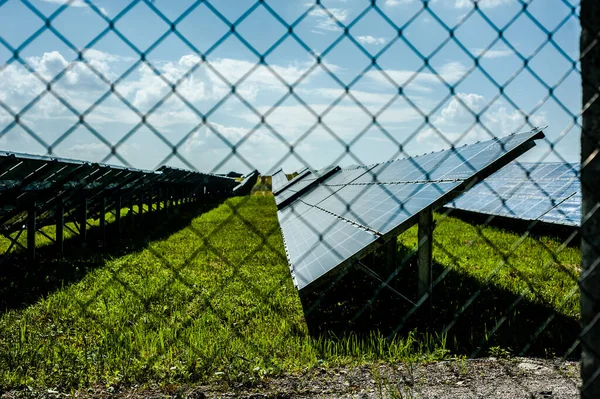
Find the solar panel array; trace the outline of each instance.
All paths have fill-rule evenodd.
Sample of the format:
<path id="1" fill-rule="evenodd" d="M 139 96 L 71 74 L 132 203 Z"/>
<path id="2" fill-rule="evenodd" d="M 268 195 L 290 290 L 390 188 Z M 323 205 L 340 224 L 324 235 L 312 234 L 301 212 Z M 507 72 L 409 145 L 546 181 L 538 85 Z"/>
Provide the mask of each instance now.
<path id="1" fill-rule="evenodd" d="M 553 224 L 578 227 L 581 219 L 581 187 L 579 177 L 579 165 L 566 163 L 538 163 L 514 162 L 489 177 L 465 193 L 446 205 L 446 207 L 479 213 L 533 221 L 537 220 Z"/>
<path id="2" fill-rule="evenodd" d="M 237 183 L 235 179 L 220 176 L 164 166 L 155 171 L 138 169 L 62 158 L 16 153 L 0 152 L 0 233 L 14 241 L 12 247 L 21 245 L 10 236 L 15 232 L 22 232 L 27 224 L 29 229 L 37 230 L 46 225 L 57 224 L 57 219 L 69 221 L 80 222 L 79 228 L 85 230 L 87 218 L 104 220 L 106 212 L 113 210 L 115 217 L 120 218 L 120 212 L 115 211 L 128 203 L 131 210 L 133 202 L 137 205 L 149 204 L 148 209 L 152 208 L 151 204 L 160 203 L 165 207 L 203 196 L 229 196 Z"/>
<path id="3" fill-rule="evenodd" d="M 481 179 L 486 177 L 534 146 L 534 140 L 544 137 L 540 129 L 535 129 L 529 132 L 518 134 L 452 149 L 374 165 L 345 168 L 334 168 L 320 172 L 311 171 L 283 190 L 274 191 L 279 210 L 278 215 L 294 283 L 301 290 L 341 265 L 357 259 L 417 222 L 420 212 L 441 206 Z"/>

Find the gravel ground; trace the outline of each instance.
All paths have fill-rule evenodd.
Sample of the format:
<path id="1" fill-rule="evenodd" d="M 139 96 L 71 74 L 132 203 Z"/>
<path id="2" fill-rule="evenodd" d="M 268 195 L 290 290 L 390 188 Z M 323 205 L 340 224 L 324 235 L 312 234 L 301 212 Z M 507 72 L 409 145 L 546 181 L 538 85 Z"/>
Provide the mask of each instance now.
<path id="1" fill-rule="evenodd" d="M 139 389 L 131 388 L 117 392 L 101 388 L 78 392 L 74 397 L 83 398 L 162 398 L 166 397 L 199 399 L 206 398 L 245 398 L 249 399 L 302 398 L 358 398 L 362 399 L 381 398 L 434 398 L 438 399 L 475 398 L 538 398 L 557 399 L 579 397 L 580 373 L 579 364 L 575 362 L 523 358 L 501 359 L 491 358 L 487 359 L 447 361 L 424 365 L 370 365 L 352 368 L 323 368 L 300 374 L 267 379 L 251 387 L 224 387 L 219 385 L 168 387 Z M 20 392 L 6 392 L 0 398 L 34 397 L 63 397 L 71 396 L 51 391 L 42 393 Z"/>

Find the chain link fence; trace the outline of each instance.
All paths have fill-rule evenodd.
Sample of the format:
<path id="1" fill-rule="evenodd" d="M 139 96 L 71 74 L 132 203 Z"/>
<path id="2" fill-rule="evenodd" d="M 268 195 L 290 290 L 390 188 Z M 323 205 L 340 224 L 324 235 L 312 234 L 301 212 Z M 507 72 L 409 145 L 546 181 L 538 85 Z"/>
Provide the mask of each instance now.
<path id="1" fill-rule="evenodd" d="M 170 170 L 171 180 L 131 177 L 105 181 L 120 195 L 92 207 L 88 187 L 82 214 L 80 204 L 64 211 L 65 250 L 57 254 L 51 243 L 63 242 L 62 221 L 59 240 L 55 211 L 39 208 L 39 196 L 32 217 L 3 218 L 26 201 L 19 194 L 3 212 L 2 309 L 0 328 L 0 388 L 44 387 L 66 389 L 140 384 L 157 381 L 169 384 L 223 380 L 236 387 L 276 374 L 363 359 L 400 361 L 525 356 L 581 361 L 581 397 L 600 398 L 598 243 L 599 119 L 597 114 L 600 8 L 595 1 L 547 0 L 371 0 L 286 2 L 277 0 L 163 2 L 147 0 L 124 2 L 80 0 L 0 0 L 0 150 L 111 164 L 132 174 Z M 350 169 L 505 136 L 545 125 L 545 137 L 519 160 L 518 167 L 530 180 L 542 162 L 568 164 L 581 180 L 581 226 L 557 226 L 537 219 L 525 221 L 446 208 L 422 217 L 430 233 L 409 229 L 386 247 L 373 252 L 300 298 L 292 283 L 271 186 L 279 169 L 294 175 L 338 165 Z M 233 181 L 219 180 L 231 169 L 245 174 L 256 169 L 262 174 L 250 195 L 227 199 Z M 418 265 L 433 259 L 428 294 L 422 297 Z M 44 183 L 61 175 L 59 170 L 41 179 L 45 166 L 28 171 L 25 178 Z M 0 174 L 7 175 L 16 167 L 4 163 Z M 533 185 L 547 197 L 552 195 L 534 181 Z M 33 242 L 22 233 L 35 230 Z M 308 226 L 319 238 L 323 229 Z M 93 173 L 114 173 L 99 167 Z M 429 255 L 419 250 L 432 244 Z"/>

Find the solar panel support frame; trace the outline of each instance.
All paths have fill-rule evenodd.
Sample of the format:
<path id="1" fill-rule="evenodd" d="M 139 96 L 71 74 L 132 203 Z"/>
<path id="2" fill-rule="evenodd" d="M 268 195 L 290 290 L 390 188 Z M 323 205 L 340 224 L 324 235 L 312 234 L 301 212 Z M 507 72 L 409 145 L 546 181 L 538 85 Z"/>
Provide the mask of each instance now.
<path id="1" fill-rule="evenodd" d="M 163 197 L 162 194 L 162 190 L 163 189 L 159 188 L 157 193 L 156 200 L 156 211 L 159 212 L 160 212 L 161 208 L 161 202 Z"/>
<path id="2" fill-rule="evenodd" d="M 129 198 L 128 203 L 128 208 L 127 223 L 129 227 L 133 230 L 134 226 L 134 199 L 132 194 Z"/>
<path id="3" fill-rule="evenodd" d="M 59 254 L 63 254 L 64 250 L 64 203 L 62 198 L 59 198 L 56 203 L 55 216 L 56 229 L 55 232 L 55 241 L 56 249 Z"/>
<path id="4" fill-rule="evenodd" d="M 79 229 L 80 237 L 82 244 L 86 244 L 85 243 L 87 239 L 87 219 L 88 215 L 87 208 L 88 203 L 87 198 L 85 195 L 82 199 L 79 218 Z"/>
<path id="5" fill-rule="evenodd" d="M 119 194 L 116 199 L 115 210 L 115 220 L 117 236 L 120 237 L 121 231 L 121 216 L 122 200 L 122 196 Z"/>
<path id="6" fill-rule="evenodd" d="M 105 246 L 106 242 L 106 196 L 103 195 L 100 202 L 101 202 L 101 207 L 99 215 L 100 228 L 101 234 L 101 241 L 103 246 Z"/>
<path id="7" fill-rule="evenodd" d="M 140 225 L 143 224 L 143 220 L 144 196 L 143 191 L 140 191 L 140 193 L 138 197 L 138 209 L 139 223 Z"/>
<path id="8" fill-rule="evenodd" d="M 29 255 L 32 260 L 36 258 L 36 248 L 37 216 L 36 202 L 34 201 L 30 206 L 27 217 L 27 248 Z"/>

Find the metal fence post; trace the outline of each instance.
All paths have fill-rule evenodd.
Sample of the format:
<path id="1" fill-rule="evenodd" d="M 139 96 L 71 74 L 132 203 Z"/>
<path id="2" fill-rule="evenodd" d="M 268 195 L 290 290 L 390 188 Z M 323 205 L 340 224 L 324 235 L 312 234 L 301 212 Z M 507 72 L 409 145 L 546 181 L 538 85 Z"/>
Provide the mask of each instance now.
<path id="1" fill-rule="evenodd" d="M 418 226 L 418 299 L 420 300 L 427 293 L 431 296 L 431 278 L 432 256 L 432 231 L 433 219 L 432 210 L 429 208 L 420 212 Z M 431 299 L 429 298 L 426 300 L 431 304 Z"/>
<path id="2" fill-rule="evenodd" d="M 583 121 L 581 139 L 581 158 L 582 208 L 581 235 L 582 239 L 581 252 L 582 269 L 580 278 L 582 330 L 581 334 L 582 356 L 582 385 L 581 392 L 582 398 L 600 398 L 600 223 L 600 102 L 597 98 L 600 94 L 600 3 L 596 0 L 581 0 L 581 21 L 582 29 L 580 47 L 581 53 Z"/>

